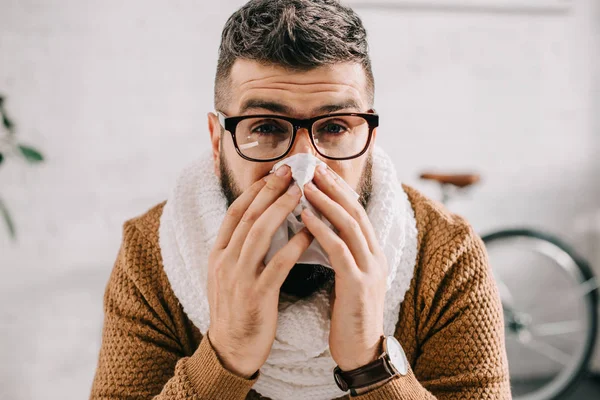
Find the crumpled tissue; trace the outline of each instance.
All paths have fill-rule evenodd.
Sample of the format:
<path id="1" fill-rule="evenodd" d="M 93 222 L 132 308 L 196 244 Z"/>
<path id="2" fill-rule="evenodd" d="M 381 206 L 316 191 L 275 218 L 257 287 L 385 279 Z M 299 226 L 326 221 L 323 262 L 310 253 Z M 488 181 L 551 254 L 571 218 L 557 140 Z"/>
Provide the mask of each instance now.
<path id="1" fill-rule="evenodd" d="M 316 167 L 322 164 L 326 166 L 331 173 L 339 177 L 327 164 L 309 153 L 299 153 L 282 160 L 275 164 L 270 172 L 272 173 L 280 167 L 287 164 L 291 170 L 293 180 L 292 184 L 296 183 L 299 187 L 302 193 L 301 200 L 292 213 L 288 216 L 286 220 L 277 230 L 274 235 L 268 252 L 265 258 L 265 264 L 267 264 L 277 252 L 288 243 L 291 238 L 305 226 L 301 219 L 300 215 L 303 210 L 307 208 L 324 221 L 328 226 L 333 227 L 308 201 L 304 195 L 304 185 L 313 179 Z M 326 253 L 317 241 L 318 240 L 314 240 L 308 248 L 301 256 L 297 262 L 299 264 L 317 264 L 332 268 Z M 339 181 L 348 188 L 358 201 L 359 196 L 340 176 Z"/>

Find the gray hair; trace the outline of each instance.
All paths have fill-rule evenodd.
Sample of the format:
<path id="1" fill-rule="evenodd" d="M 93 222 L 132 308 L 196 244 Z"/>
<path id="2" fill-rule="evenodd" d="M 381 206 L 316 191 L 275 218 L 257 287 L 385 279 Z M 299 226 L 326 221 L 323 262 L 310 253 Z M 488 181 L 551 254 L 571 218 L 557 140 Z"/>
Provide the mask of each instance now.
<path id="1" fill-rule="evenodd" d="M 362 65 L 366 74 L 369 103 L 372 108 L 374 93 L 374 82 L 369 55 L 366 31 L 359 16 L 350 8 L 342 5 L 336 0 L 251 0 L 230 17 L 226 23 L 222 33 L 215 83 L 215 107 L 222 110 L 228 93 L 228 79 L 234 62 L 238 59 L 254 60 L 264 64 L 273 64 L 294 70 L 305 71 L 322 66 L 345 62 L 355 62 Z"/>

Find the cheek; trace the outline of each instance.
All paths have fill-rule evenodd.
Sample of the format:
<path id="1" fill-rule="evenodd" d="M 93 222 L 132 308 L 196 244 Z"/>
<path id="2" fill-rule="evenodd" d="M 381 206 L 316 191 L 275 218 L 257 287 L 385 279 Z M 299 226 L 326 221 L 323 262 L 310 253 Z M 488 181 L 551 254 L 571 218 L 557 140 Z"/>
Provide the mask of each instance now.
<path id="1" fill-rule="evenodd" d="M 240 187 L 244 190 L 251 186 L 255 182 L 261 179 L 267 175 L 270 171 L 270 167 L 265 168 L 265 166 L 260 163 L 250 162 L 242 159 L 238 155 L 238 157 L 242 162 L 238 170 L 240 178 L 239 183 Z"/>
<path id="2" fill-rule="evenodd" d="M 274 163 L 260 163 L 248 161 L 238 155 L 233 144 L 231 137 L 229 139 L 225 138 L 223 145 L 223 151 L 227 164 L 234 179 L 239 188 L 242 192 L 254 183 L 268 174 Z"/>
<path id="3" fill-rule="evenodd" d="M 365 164 L 366 158 L 362 157 L 353 160 L 329 163 L 327 164 L 352 187 L 356 191 L 358 190 L 358 186 L 360 181 L 361 174 Z"/>

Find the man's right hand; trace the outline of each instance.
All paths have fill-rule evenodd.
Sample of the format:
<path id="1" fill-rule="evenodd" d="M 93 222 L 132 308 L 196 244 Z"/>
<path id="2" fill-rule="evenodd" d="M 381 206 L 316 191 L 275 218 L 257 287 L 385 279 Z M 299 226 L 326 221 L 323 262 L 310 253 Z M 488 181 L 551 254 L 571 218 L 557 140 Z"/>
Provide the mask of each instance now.
<path id="1" fill-rule="evenodd" d="M 269 354 L 275 337 L 280 289 L 289 272 L 313 239 L 306 229 L 295 235 L 265 266 L 263 261 L 275 232 L 297 205 L 301 197 L 300 189 L 295 184 L 288 189 L 291 179 L 289 166 L 282 166 L 275 173 L 255 183 L 236 199 L 229 208 L 209 257 L 208 288 L 210 315 L 209 339 L 223 365 L 230 371 L 240 376 L 249 378 L 263 365 Z"/>

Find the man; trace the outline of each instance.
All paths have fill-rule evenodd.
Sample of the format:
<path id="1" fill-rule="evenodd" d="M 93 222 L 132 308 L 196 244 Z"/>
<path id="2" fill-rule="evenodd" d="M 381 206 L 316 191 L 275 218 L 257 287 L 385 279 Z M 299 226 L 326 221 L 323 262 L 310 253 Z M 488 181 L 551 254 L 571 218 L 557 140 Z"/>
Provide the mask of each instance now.
<path id="1" fill-rule="evenodd" d="M 215 83 L 215 112 L 208 115 L 212 155 L 186 169 L 169 200 L 125 224 L 123 243 L 105 293 L 105 318 L 101 352 L 90 399 L 327 399 L 351 396 L 367 399 L 510 399 L 501 307 L 482 243 L 466 222 L 412 189 L 395 183 L 393 164 L 376 145 L 378 117 L 373 111 L 374 83 L 367 48 L 366 33 L 356 13 L 334 0 L 252 0 L 230 17 L 223 31 Z M 304 195 L 317 213 L 304 209 L 299 219 L 305 226 L 268 259 L 278 227 L 284 226 Z M 270 174 L 277 161 L 287 161 L 300 154 L 320 160 L 312 181 L 301 188 L 293 181 L 289 165 L 283 165 Z M 331 265 L 298 262 L 314 240 Z"/>

